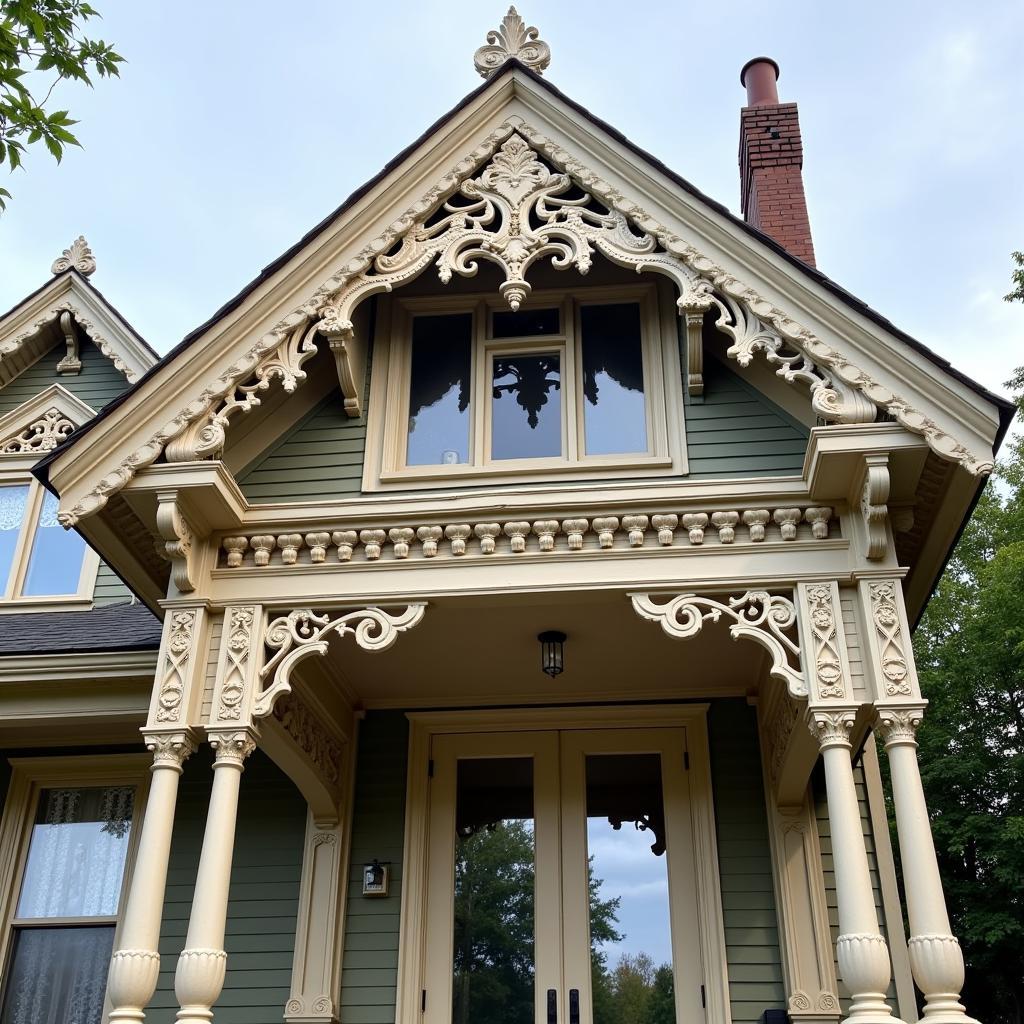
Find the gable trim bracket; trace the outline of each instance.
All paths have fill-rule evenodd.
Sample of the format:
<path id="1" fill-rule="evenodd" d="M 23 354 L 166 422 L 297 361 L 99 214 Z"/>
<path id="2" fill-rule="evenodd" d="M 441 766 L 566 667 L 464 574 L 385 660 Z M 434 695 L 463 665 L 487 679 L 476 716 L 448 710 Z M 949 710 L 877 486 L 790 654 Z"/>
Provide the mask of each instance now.
<path id="1" fill-rule="evenodd" d="M 230 416 L 253 409 L 274 378 L 291 391 L 306 377 L 300 366 L 316 352 L 316 333 L 326 337 L 335 355 L 348 415 L 360 415 L 358 345 L 351 317 L 362 298 L 405 284 L 436 261 L 442 283 L 455 274 L 474 276 L 482 259 L 497 264 L 506 274 L 500 291 L 514 310 L 531 290 L 524 276 L 533 263 L 547 258 L 558 268 L 573 266 L 586 274 L 594 247 L 618 265 L 668 275 L 681 290 L 677 305 L 682 316 L 718 308 L 717 328 L 733 339 L 726 353 L 744 367 L 759 352 L 786 382 L 808 387 L 814 411 L 828 422 L 854 424 L 874 421 L 880 408 L 927 442 L 940 457 L 959 464 L 976 477 L 989 474 L 994 466 L 991 451 L 975 452 L 768 300 L 679 237 L 561 147 L 516 116 L 510 116 L 378 236 L 220 374 L 145 443 L 59 514 L 67 527 L 103 508 L 109 498 L 166 451 L 168 462 L 184 462 L 215 458 L 223 451 Z M 542 213 L 543 230 L 532 230 L 518 215 L 525 210 Z M 586 198 L 558 199 L 574 183 L 589 193 Z M 497 231 L 486 230 L 495 209 L 505 214 Z M 585 208 L 594 200 L 606 207 L 607 215 Z M 443 207 L 443 216 L 433 224 L 427 223 Z M 538 155 L 558 170 L 553 174 Z"/>

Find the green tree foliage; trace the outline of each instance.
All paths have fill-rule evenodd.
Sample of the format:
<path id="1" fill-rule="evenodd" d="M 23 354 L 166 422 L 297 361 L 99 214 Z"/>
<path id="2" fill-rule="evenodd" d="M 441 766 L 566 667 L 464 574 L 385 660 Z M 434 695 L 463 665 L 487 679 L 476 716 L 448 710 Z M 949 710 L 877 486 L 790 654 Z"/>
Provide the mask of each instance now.
<path id="1" fill-rule="evenodd" d="M 534 1024 L 534 838 L 526 822 L 506 820 L 458 840 L 455 875 L 453 1024 Z M 623 955 L 611 970 L 602 947 L 625 938 L 616 928 L 619 898 L 601 899 L 601 881 L 589 871 L 590 925 L 594 1024 L 675 1024 L 673 976 L 669 965 L 656 966 L 647 954 Z"/>
<path id="2" fill-rule="evenodd" d="M 67 145 L 80 145 L 70 128 L 77 122 L 70 118 L 67 110 L 49 110 L 48 105 L 55 86 L 62 80 L 73 80 L 91 86 L 93 74 L 100 77 L 117 76 L 123 59 L 104 40 L 88 38 L 83 33 L 84 23 L 100 15 L 90 5 L 79 0 L 0 0 L 0 164 L 6 161 L 12 171 L 19 167 L 28 147 L 41 142 L 59 163 Z M 0 212 L 11 193 L 0 186 Z"/>
<path id="3" fill-rule="evenodd" d="M 1011 254 L 1011 258 L 1017 267 L 1011 271 L 1011 276 L 1014 287 L 1004 298 L 1007 302 L 1017 301 L 1024 302 L 1024 252 L 1016 251 Z"/>
<path id="4" fill-rule="evenodd" d="M 968 967 L 966 997 L 972 1015 L 991 1024 L 1020 1024 L 1024 1007 L 1024 761 L 1024 438 L 1011 439 L 993 482 L 986 488 L 915 634 L 914 645 L 924 693 L 931 705 L 919 731 L 922 773 L 953 926 L 960 939 Z M 1008 382 L 1024 412 L 1024 366 Z"/>

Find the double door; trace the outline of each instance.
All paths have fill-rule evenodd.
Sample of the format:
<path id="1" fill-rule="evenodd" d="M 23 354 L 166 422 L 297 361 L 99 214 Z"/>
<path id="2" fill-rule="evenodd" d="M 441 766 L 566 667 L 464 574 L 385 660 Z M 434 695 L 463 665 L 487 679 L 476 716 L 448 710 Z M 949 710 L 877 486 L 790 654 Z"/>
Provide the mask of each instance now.
<path id="1" fill-rule="evenodd" d="M 617 728 L 436 735 L 432 739 L 427 851 L 427 893 L 421 1010 L 424 1024 L 697 1024 L 705 1019 L 685 729 L 681 728 Z"/>

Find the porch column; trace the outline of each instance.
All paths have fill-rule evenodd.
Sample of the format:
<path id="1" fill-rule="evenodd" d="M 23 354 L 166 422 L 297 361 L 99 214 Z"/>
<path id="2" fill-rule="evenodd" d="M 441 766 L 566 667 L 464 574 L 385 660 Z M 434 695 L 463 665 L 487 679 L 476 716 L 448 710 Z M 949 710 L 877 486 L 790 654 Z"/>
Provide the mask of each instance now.
<path id="1" fill-rule="evenodd" d="M 108 994 L 113 1007 L 109 1020 L 113 1022 L 142 1022 L 144 1011 L 156 989 L 160 963 L 158 944 L 178 784 L 183 762 L 197 749 L 190 733 L 186 732 L 148 734 L 146 740 L 147 746 L 153 753 L 152 777 L 132 879 L 123 917 L 118 951 L 113 953 L 108 978 Z"/>
<path id="2" fill-rule="evenodd" d="M 853 710 L 810 711 L 808 724 L 818 740 L 824 765 L 834 865 L 840 932 L 836 948 L 840 975 L 852 995 L 852 1003 L 848 1020 L 862 1024 L 897 1022 L 885 1000 L 891 974 L 888 949 L 878 925 L 852 767 L 850 734 L 856 718 Z"/>
<path id="3" fill-rule="evenodd" d="M 184 761 L 197 749 L 191 725 L 196 721 L 207 651 L 208 613 L 204 602 L 164 601 L 165 613 L 157 671 L 154 681 L 146 727 L 142 730 L 147 748 L 153 753 L 152 778 L 116 951 L 112 955 L 108 978 L 108 993 L 112 1006 L 110 1022 L 140 1022 L 157 986 L 160 964 L 158 946 L 178 786 Z"/>
<path id="4" fill-rule="evenodd" d="M 225 980 L 226 964 L 224 941 L 240 782 L 245 760 L 255 748 L 257 735 L 253 729 L 211 732 L 208 737 L 216 755 L 208 814 L 185 946 L 178 959 L 175 977 L 175 994 L 180 1006 L 176 1019 L 184 1024 L 206 1024 L 213 1019 L 212 1006 L 220 995 Z"/>
<path id="5" fill-rule="evenodd" d="M 964 959 L 958 941 L 951 932 L 919 769 L 915 734 L 923 714 L 923 707 L 884 707 L 879 710 L 879 728 L 888 755 L 910 930 L 908 948 L 914 980 L 925 997 L 924 1020 L 945 1024 L 975 1024 L 958 999 L 965 979 Z"/>

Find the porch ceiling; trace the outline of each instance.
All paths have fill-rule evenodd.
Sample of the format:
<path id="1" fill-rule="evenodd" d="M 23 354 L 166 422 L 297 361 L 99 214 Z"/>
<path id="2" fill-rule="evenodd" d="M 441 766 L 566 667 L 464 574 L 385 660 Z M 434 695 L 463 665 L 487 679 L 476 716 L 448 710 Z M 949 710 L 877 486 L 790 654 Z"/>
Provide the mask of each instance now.
<path id="1" fill-rule="evenodd" d="M 749 641 L 731 639 L 726 622 L 708 623 L 700 635 L 683 642 L 669 638 L 654 624 L 637 617 L 623 593 L 565 594 L 542 595 L 497 595 L 491 598 L 446 598 L 431 602 L 422 622 L 382 653 L 365 652 L 349 640 L 332 639 L 327 655 L 304 662 L 309 687 L 336 686 L 355 707 L 415 707 L 622 700 L 658 700 L 735 695 L 755 692 L 766 674 L 767 658 L 763 648 Z M 567 633 L 564 672 L 552 680 L 541 671 L 538 633 L 556 629 Z"/>

